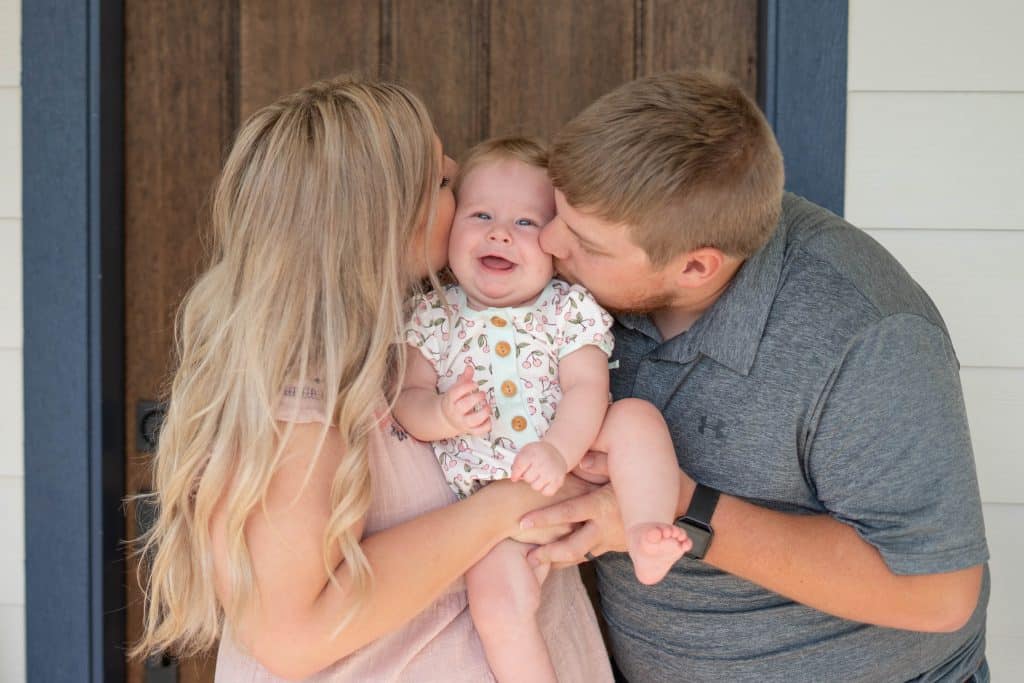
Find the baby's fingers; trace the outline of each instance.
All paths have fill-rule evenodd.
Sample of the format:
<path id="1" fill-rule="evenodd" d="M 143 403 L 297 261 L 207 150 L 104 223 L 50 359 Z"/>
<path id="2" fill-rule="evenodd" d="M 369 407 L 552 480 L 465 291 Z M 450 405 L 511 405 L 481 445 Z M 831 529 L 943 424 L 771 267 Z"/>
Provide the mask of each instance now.
<path id="1" fill-rule="evenodd" d="M 446 393 L 446 394 L 453 403 L 463 399 L 475 393 L 478 393 L 478 388 L 474 383 L 462 382 L 460 381 L 451 387 Z"/>
<path id="2" fill-rule="evenodd" d="M 545 479 L 542 472 L 539 467 L 531 466 L 523 475 L 523 480 L 530 484 L 534 490 L 540 491 L 545 482 Z"/>
<path id="3" fill-rule="evenodd" d="M 529 469 L 530 464 L 528 460 L 524 458 L 521 455 L 515 459 L 512 466 L 510 478 L 513 481 L 519 481 Z"/>
<path id="4" fill-rule="evenodd" d="M 470 434 L 484 434 L 490 431 L 490 415 L 488 410 L 481 410 L 479 411 L 470 413 L 465 416 L 465 421 Z"/>
<path id="5" fill-rule="evenodd" d="M 483 408 L 486 406 L 486 399 L 481 392 L 474 392 L 456 399 L 453 405 L 457 414 L 464 416 L 470 416 L 471 414 L 484 412 Z"/>
<path id="6" fill-rule="evenodd" d="M 559 489 L 561 485 L 561 481 L 550 481 L 541 488 L 540 491 L 543 495 L 547 496 L 551 496 L 555 494 Z"/>
<path id="7" fill-rule="evenodd" d="M 488 416 L 481 425 L 473 427 L 468 431 L 472 435 L 480 436 L 485 435 L 489 433 L 491 429 L 490 419 Z"/>

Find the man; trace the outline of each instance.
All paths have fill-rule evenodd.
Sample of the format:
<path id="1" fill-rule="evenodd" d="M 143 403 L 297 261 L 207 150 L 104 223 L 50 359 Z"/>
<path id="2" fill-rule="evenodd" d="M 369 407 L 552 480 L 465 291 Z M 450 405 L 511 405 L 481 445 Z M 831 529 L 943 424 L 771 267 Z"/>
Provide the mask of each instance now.
<path id="1" fill-rule="evenodd" d="M 694 541 L 694 549 L 656 587 L 637 584 L 622 552 L 624 539 L 614 499 L 607 487 L 527 516 L 523 526 L 584 522 L 572 535 L 534 551 L 534 558 L 569 565 L 597 555 L 597 575 L 615 661 L 631 682 L 694 680 L 987 681 L 984 647 L 988 552 L 957 364 L 945 325 L 929 298 L 886 251 L 862 232 L 806 200 L 783 193 L 782 157 L 768 125 L 754 103 L 735 85 L 706 74 L 668 73 L 628 83 L 594 103 L 564 128 L 553 145 L 551 170 L 559 215 L 542 231 L 541 242 L 563 276 L 586 286 L 617 316 L 613 397 L 640 397 L 657 405 L 669 425 L 680 463 L 678 521 Z M 589 455 L 590 468 L 603 469 L 601 454 Z"/>

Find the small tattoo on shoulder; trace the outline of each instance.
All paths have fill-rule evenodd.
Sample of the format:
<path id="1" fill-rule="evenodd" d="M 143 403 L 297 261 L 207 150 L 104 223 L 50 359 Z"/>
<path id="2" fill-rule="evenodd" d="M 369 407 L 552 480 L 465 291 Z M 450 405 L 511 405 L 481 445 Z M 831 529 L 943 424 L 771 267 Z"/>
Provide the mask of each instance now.
<path id="1" fill-rule="evenodd" d="M 399 441 L 403 441 L 409 437 L 408 433 L 403 430 L 394 420 L 392 420 L 390 432 L 391 436 L 399 440 Z"/>

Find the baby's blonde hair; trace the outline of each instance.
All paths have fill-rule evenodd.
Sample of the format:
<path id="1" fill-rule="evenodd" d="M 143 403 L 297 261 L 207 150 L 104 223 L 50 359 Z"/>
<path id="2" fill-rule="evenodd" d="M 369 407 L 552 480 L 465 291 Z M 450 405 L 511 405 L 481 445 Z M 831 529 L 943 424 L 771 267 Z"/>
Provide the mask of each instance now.
<path id="1" fill-rule="evenodd" d="M 290 431 L 275 421 L 275 411 L 287 385 L 316 390 L 347 451 L 331 485 L 331 514 L 323 540 L 325 579 L 334 580 L 334 567 L 327 566 L 328 549 L 336 543 L 352 577 L 353 608 L 339 617 L 339 628 L 352 616 L 369 589 L 370 568 L 354 531 L 370 505 L 369 439 L 379 420 L 375 412 L 394 398 L 394 375 L 405 367 L 404 345 L 396 344 L 403 324 L 403 302 L 413 285 L 407 245 L 416 243 L 420 226 L 430 225 L 441 177 L 432 124 L 423 103 L 406 89 L 390 84 L 341 77 L 312 85 L 254 113 L 240 128 L 215 189 L 212 211 L 213 249 L 211 264 L 185 297 L 176 324 L 178 362 L 155 462 L 153 501 L 160 511 L 154 527 L 141 539 L 140 553 L 147 563 L 145 630 L 132 655 L 170 650 L 185 656 L 210 648 L 219 636 L 225 614 L 233 620 L 258 599 L 245 531 L 246 519 L 264 503 Z M 215 592 L 210 521 L 219 505 L 225 509 L 230 605 L 220 605 Z"/>
<path id="2" fill-rule="evenodd" d="M 468 150 L 461 161 L 458 175 L 452 187 L 457 198 L 464 179 L 476 168 L 484 164 L 500 161 L 519 161 L 530 166 L 547 171 L 549 158 L 547 146 L 537 138 L 520 136 L 498 137 L 482 141 Z"/>

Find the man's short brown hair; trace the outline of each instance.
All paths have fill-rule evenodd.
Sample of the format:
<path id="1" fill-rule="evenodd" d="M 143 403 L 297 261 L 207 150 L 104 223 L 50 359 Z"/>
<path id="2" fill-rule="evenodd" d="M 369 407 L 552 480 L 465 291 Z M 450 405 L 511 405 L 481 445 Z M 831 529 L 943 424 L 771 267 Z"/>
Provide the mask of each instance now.
<path id="1" fill-rule="evenodd" d="M 485 163 L 503 161 L 519 161 L 527 165 L 547 171 L 549 162 L 549 154 L 547 146 L 537 138 L 521 136 L 491 138 L 478 143 L 468 150 L 461 160 L 459 172 L 452 187 L 457 197 L 463 181 L 476 167 Z"/>
<path id="2" fill-rule="evenodd" d="M 781 152 L 770 127 L 755 103 L 734 82 L 718 74 L 691 71 L 661 73 L 627 83 L 597 100 L 564 127 L 552 145 L 549 170 L 554 184 L 570 205 L 613 223 L 628 225 L 634 242 L 645 251 L 655 266 L 662 266 L 677 255 L 702 247 L 715 247 L 732 256 L 748 257 L 765 244 L 774 230 L 780 214 L 784 176 Z"/>

